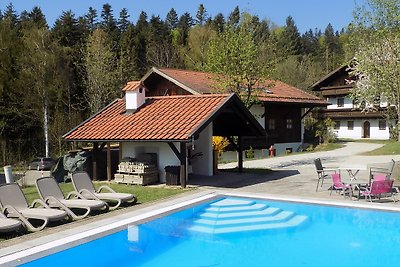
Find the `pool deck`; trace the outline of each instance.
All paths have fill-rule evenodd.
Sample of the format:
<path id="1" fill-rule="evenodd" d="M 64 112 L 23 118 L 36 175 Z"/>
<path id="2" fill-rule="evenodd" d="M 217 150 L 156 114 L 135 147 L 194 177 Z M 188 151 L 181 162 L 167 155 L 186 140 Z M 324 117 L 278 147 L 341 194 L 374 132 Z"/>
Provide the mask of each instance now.
<path id="1" fill-rule="evenodd" d="M 270 168 L 272 172 L 265 174 L 241 174 L 225 172 L 220 172 L 213 177 L 197 176 L 190 176 L 188 185 L 197 189 L 166 199 L 151 203 L 137 205 L 98 215 L 78 221 L 62 225 L 47 228 L 42 231 L 25 235 L 0 242 L 0 265 L 8 259 L 15 260 L 3 266 L 13 266 L 20 263 L 17 259 L 27 253 L 40 253 L 43 248 L 59 246 L 63 242 L 74 244 L 81 242 L 78 238 L 98 234 L 98 231 L 110 231 L 132 221 L 140 221 L 171 209 L 179 209 L 183 204 L 194 202 L 198 199 L 205 199 L 220 194 L 255 197 L 305 202 L 310 202 L 322 204 L 391 210 L 400 212 L 400 202 L 394 203 L 387 197 L 378 202 L 372 203 L 354 198 L 344 197 L 334 192 L 330 196 L 330 181 L 326 181 L 321 189 L 316 193 L 315 189 L 317 180 L 313 159 L 320 157 L 325 166 L 341 166 L 361 163 L 370 166 L 384 166 L 389 163 L 392 158 L 396 161 L 400 161 L 400 155 L 386 156 L 360 156 L 359 153 L 377 148 L 379 144 L 357 143 L 348 143 L 345 148 L 332 151 L 325 152 L 294 154 L 289 156 L 249 161 L 245 161 L 245 167 Z M 358 182 L 367 181 L 368 174 L 366 170 L 361 170 L 358 175 Z M 221 169 L 234 167 L 234 164 L 225 164 L 220 166 Z M 344 173 L 344 180 L 349 179 Z M 54 247 L 52 251 L 57 251 Z"/>

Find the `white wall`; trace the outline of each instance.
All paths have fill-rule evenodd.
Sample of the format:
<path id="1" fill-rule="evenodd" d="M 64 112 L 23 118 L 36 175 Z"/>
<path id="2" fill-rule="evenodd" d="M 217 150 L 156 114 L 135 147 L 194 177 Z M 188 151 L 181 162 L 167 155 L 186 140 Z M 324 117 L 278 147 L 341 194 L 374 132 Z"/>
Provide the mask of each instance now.
<path id="1" fill-rule="evenodd" d="M 171 149 L 167 143 L 159 142 L 121 142 L 122 152 L 122 157 L 130 157 L 134 158 L 143 153 L 156 153 L 158 156 L 158 165 L 160 176 L 160 182 L 166 182 L 165 170 L 165 166 L 171 165 L 176 166 L 180 165 L 180 161 L 175 154 Z M 179 152 L 179 144 L 175 142 L 175 145 Z"/>
<path id="2" fill-rule="evenodd" d="M 252 114 L 261 126 L 265 129 L 265 117 L 260 117 L 264 114 L 265 110 L 264 106 L 259 104 L 255 104 L 257 105 L 253 105 L 250 109 L 251 114 Z"/>
<path id="3" fill-rule="evenodd" d="M 344 103 L 343 107 L 338 107 L 337 104 L 337 98 L 339 97 L 328 97 L 327 100 L 327 102 L 331 103 L 331 105 L 329 105 L 328 104 L 327 109 L 346 109 L 353 108 L 353 100 L 348 97 L 344 97 Z"/>
<path id="4" fill-rule="evenodd" d="M 348 120 L 340 120 L 340 129 L 335 129 L 333 130 L 337 135 L 338 138 L 340 138 L 361 139 L 363 135 L 363 125 L 365 121 L 369 121 L 370 123 L 370 138 L 368 139 L 379 139 L 386 140 L 390 138 L 389 128 L 387 122 L 386 129 L 384 130 L 380 130 L 379 127 L 379 120 L 377 119 L 372 119 L 364 120 L 366 119 L 361 120 L 359 119 L 357 120 L 353 120 L 354 122 L 354 126 L 353 130 L 349 130 L 348 127 L 348 123 L 347 125 Z"/>
<path id="5" fill-rule="evenodd" d="M 212 137 L 213 127 L 211 122 L 200 134 L 199 138 L 194 142 L 195 146 L 194 152 L 193 150 L 191 155 L 201 152 L 203 155 L 200 157 L 196 157 L 191 160 L 192 168 L 193 173 L 202 175 L 213 176 L 213 158 L 212 141 Z"/>
<path id="6" fill-rule="evenodd" d="M 286 154 L 286 150 L 287 148 L 291 148 L 293 152 L 297 152 L 301 146 L 302 144 L 301 142 L 298 142 L 294 143 L 276 143 L 275 142 L 274 147 L 276 150 L 276 154 L 277 156 Z M 238 155 L 237 151 L 226 151 L 222 153 L 222 159 L 221 157 L 222 162 L 227 162 L 238 161 Z M 259 158 L 268 157 L 269 155 L 269 150 L 267 149 L 260 149 L 258 150 L 254 150 L 254 153 L 255 159 Z M 243 152 L 243 160 L 247 160 L 245 156 L 245 152 Z"/>
<path id="7" fill-rule="evenodd" d="M 122 153 L 122 157 L 129 157 L 134 158 L 143 153 L 156 153 L 158 156 L 158 167 L 160 175 L 160 182 L 166 182 L 165 166 L 180 166 L 180 161 L 167 143 L 161 142 L 122 142 L 121 145 Z M 198 139 L 194 141 L 195 146 L 195 150 L 191 152 L 193 156 L 196 153 L 200 152 L 204 155 L 200 157 L 193 158 L 191 167 L 194 174 L 198 174 L 212 176 L 213 174 L 213 162 L 212 139 L 212 134 L 213 128 L 211 122 L 200 134 Z M 174 143 L 174 144 L 178 151 L 181 149 L 179 143 Z M 192 148 L 191 141 L 187 145 L 188 150 Z"/>

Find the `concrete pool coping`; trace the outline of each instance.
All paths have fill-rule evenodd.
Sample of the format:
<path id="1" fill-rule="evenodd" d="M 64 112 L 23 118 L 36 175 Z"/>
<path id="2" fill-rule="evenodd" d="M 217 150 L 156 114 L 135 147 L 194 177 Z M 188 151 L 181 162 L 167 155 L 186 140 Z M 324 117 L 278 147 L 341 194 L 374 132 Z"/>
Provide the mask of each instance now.
<path id="1" fill-rule="evenodd" d="M 92 240 L 110 233 L 115 232 L 130 224 L 134 224 L 160 216 L 164 216 L 166 213 L 182 209 L 188 206 L 220 196 L 246 197 L 282 201 L 296 202 L 306 204 L 314 204 L 343 207 L 368 209 L 386 211 L 400 212 L 400 207 L 384 203 L 353 202 L 348 200 L 330 200 L 319 198 L 307 198 L 300 196 L 281 195 L 227 190 L 200 190 L 191 193 L 178 196 L 144 206 L 138 206 L 134 209 L 125 210 L 125 212 L 96 220 L 96 217 L 86 223 L 80 223 L 71 228 L 28 240 L 5 248 L 0 249 L 0 265 L 5 266 L 13 266 L 25 263 L 37 258 L 45 256 Z"/>

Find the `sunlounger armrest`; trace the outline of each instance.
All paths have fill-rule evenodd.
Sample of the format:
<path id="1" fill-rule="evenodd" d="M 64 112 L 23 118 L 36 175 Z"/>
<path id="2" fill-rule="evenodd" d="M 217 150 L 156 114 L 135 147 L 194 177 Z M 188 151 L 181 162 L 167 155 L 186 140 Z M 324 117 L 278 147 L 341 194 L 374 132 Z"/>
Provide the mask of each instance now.
<path id="1" fill-rule="evenodd" d="M 35 208 L 36 204 L 37 204 L 45 208 L 50 209 L 50 208 L 45 202 L 40 199 L 35 199 L 30 206 L 31 208 Z"/>
<path id="2" fill-rule="evenodd" d="M 81 194 L 83 198 L 86 199 L 91 199 L 100 200 L 99 198 L 90 191 L 84 188 L 85 189 L 81 189 L 79 192 L 80 196 Z M 90 196 L 89 198 L 86 196 Z"/>
<path id="3" fill-rule="evenodd" d="M 108 191 L 112 193 L 116 193 L 113 189 L 106 185 L 103 185 L 99 187 L 98 192 L 100 193 L 103 189 Z"/>

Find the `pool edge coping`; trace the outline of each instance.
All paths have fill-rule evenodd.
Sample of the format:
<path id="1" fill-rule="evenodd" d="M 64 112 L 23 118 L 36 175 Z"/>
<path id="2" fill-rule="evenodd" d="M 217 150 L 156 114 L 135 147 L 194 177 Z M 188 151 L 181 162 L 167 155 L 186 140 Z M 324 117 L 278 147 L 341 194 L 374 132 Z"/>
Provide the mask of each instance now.
<path id="1" fill-rule="evenodd" d="M 77 232 L 67 236 L 63 236 L 58 239 L 17 251 L 9 253 L 0 257 L 0 264 L 7 266 L 13 266 L 26 263 L 36 258 L 41 255 L 45 256 L 52 253 L 44 253 L 57 249 L 62 250 L 69 245 L 75 246 L 80 240 L 83 244 L 86 239 L 90 238 L 94 239 L 96 236 L 110 232 L 114 230 L 130 224 L 136 223 L 153 218 L 160 215 L 176 211 L 185 207 L 204 201 L 221 196 L 255 198 L 267 200 L 284 201 L 295 202 L 305 204 L 315 204 L 329 206 L 356 208 L 385 211 L 400 212 L 400 207 L 387 206 L 382 203 L 367 203 L 332 200 L 326 200 L 315 198 L 310 198 L 295 196 L 258 193 L 243 192 L 220 190 L 213 191 L 209 190 L 193 195 L 188 199 L 189 196 L 182 196 L 166 201 L 168 203 L 173 201 L 173 204 L 162 207 L 156 207 L 166 203 L 162 203 L 158 202 L 153 205 L 125 213 L 121 215 L 117 215 L 113 218 L 105 218 L 99 221 L 89 223 L 86 227 L 93 227 L 87 230 Z M 117 220 L 121 217 L 130 216 L 131 213 L 133 216 L 128 218 L 108 223 L 102 226 L 96 226 L 103 221 L 107 221 L 111 219 Z M 142 210 L 148 209 L 155 206 L 155 209 L 138 214 Z M 74 231 L 81 227 L 77 227 L 69 230 Z M 27 244 L 33 240 L 22 242 Z M 68 230 L 59 232 L 60 235 Z M 179 200 L 186 199 L 182 201 Z"/>

